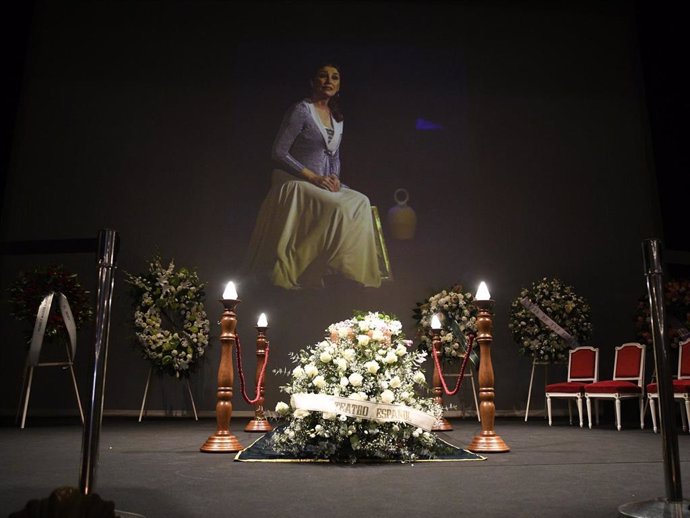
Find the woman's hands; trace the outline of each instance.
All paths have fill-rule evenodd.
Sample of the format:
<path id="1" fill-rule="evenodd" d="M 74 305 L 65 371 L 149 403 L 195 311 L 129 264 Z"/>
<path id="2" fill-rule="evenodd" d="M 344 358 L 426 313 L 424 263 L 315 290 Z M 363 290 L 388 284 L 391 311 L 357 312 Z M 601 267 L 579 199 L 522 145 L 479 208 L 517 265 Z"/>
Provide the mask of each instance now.
<path id="1" fill-rule="evenodd" d="M 340 179 L 335 175 L 321 176 L 305 168 L 302 172 L 302 176 L 308 181 L 316 186 L 332 192 L 339 192 L 341 187 Z"/>

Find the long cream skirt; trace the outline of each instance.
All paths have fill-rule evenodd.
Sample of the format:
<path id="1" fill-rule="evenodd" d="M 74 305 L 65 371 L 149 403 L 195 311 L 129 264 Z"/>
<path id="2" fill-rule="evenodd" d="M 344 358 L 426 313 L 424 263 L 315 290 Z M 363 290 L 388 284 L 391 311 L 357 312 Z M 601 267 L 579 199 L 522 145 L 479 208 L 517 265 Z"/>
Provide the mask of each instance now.
<path id="1" fill-rule="evenodd" d="M 261 207 L 249 246 L 247 265 L 250 272 L 269 275 L 273 284 L 288 289 L 321 286 L 324 275 L 338 273 L 367 287 L 378 287 L 381 283 L 370 203 L 366 196 L 349 188 L 343 188 L 338 192 L 329 192 L 297 178 L 281 170 L 274 170 L 272 176 L 272 186 Z"/>

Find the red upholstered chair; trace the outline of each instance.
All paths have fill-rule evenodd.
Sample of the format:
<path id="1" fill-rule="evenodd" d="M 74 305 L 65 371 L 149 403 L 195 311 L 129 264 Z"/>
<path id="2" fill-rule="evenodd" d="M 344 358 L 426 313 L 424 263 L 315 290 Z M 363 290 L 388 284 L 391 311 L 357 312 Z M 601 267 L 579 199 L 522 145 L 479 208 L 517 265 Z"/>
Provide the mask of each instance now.
<path id="1" fill-rule="evenodd" d="M 620 346 L 616 347 L 615 354 L 613 379 L 587 384 L 584 389 L 587 406 L 589 428 L 592 429 L 592 421 L 591 400 L 613 399 L 615 403 L 616 421 L 617 429 L 621 431 L 621 399 L 635 398 L 639 399 L 640 427 L 644 429 L 644 396 L 643 389 L 644 377 L 645 345 L 637 343 L 626 343 Z"/>
<path id="2" fill-rule="evenodd" d="M 583 428 L 583 412 L 582 403 L 584 396 L 584 389 L 585 385 L 598 381 L 598 349 L 590 346 L 580 346 L 569 351 L 568 375 L 567 382 L 556 383 L 547 385 L 545 389 L 549 424 L 552 425 L 552 413 L 551 398 L 566 398 L 568 403 L 569 419 L 570 424 L 572 425 L 572 410 L 571 406 L 573 398 L 576 401 L 578 412 L 580 427 Z"/>
<path id="3" fill-rule="evenodd" d="M 681 403 L 682 425 L 683 431 L 687 431 L 690 423 L 690 338 L 679 344 L 679 355 L 677 379 L 673 380 L 673 385 L 674 399 Z M 656 407 L 655 403 L 659 396 L 657 383 L 652 383 L 647 385 L 647 391 L 653 423 L 653 429 L 656 434 L 657 431 Z"/>

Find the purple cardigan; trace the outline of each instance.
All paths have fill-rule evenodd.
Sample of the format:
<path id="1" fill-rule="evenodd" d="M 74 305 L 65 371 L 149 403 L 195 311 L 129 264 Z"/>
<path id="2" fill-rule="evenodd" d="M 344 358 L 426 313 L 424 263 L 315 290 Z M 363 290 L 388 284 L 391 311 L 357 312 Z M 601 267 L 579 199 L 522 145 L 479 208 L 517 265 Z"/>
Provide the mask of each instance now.
<path id="1" fill-rule="evenodd" d="M 305 167 L 322 176 L 340 174 L 340 162 L 339 149 L 342 133 L 342 122 L 332 121 L 335 133 L 330 144 L 327 143 L 327 136 L 325 128 L 314 111 L 313 107 L 309 101 L 303 100 L 291 106 L 286 113 L 274 142 L 272 150 L 272 158 L 279 163 L 280 167 L 291 173 L 296 175 Z"/>

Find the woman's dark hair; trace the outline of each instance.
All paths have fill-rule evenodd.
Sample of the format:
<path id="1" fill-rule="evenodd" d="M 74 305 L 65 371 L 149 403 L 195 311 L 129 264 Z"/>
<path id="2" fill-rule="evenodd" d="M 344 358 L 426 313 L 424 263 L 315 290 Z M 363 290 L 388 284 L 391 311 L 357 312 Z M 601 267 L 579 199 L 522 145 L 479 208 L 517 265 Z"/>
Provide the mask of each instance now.
<path id="1" fill-rule="evenodd" d="M 344 118 L 340 103 L 340 93 L 338 92 L 330 99 L 328 104 L 332 114 L 333 118 L 338 122 L 342 122 Z M 319 71 L 320 70 L 325 67 L 330 67 L 335 68 L 338 72 L 340 76 L 342 76 L 340 67 L 336 64 L 329 61 L 330 62 L 325 62 L 316 67 L 313 72 L 312 78 L 315 78 Z"/>

